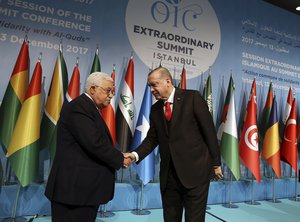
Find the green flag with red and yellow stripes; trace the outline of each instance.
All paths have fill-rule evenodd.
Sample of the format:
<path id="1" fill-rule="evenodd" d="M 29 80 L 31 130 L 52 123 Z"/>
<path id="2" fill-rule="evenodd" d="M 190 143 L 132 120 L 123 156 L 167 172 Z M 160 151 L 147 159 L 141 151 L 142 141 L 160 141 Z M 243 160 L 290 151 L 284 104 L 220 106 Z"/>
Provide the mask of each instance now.
<path id="1" fill-rule="evenodd" d="M 25 97 L 28 86 L 29 76 L 28 72 L 29 68 L 29 52 L 27 43 L 25 38 L 22 44 L 19 54 L 12 73 L 7 87 L 1 104 L 0 111 L 0 139 L 5 149 L 7 149 L 18 117 L 21 107 Z"/>
<path id="2" fill-rule="evenodd" d="M 65 61 L 63 57 L 62 51 L 60 48 L 59 54 L 57 58 L 48 94 L 47 100 L 45 105 L 45 109 L 41 125 L 41 148 L 49 148 L 50 158 L 52 159 L 54 158 L 56 147 L 56 128 L 60 113 L 65 97 L 67 91 L 68 83 L 68 76 L 67 69 Z"/>
<path id="3" fill-rule="evenodd" d="M 42 76 L 42 68 L 39 60 L 35 68 L 26 96 L 21 108 L 7 151 L 7 156 L 10 162 L 12 168 L 19 181 L 22 186 L 26 186 L 35 180 L 38 173 L 39 159 L 39 149 L 40 127 L 41 90 Z"/>

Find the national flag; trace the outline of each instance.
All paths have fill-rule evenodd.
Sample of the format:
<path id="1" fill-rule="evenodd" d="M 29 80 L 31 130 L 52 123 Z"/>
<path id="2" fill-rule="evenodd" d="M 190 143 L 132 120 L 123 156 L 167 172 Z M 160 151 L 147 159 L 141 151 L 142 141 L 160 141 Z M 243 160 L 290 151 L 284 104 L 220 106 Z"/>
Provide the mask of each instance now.
<path id="1" fill-rule="evenodd" d="M 300 122 L 298 118 L 298 122 L 297 122 L 297 142 L 299 142 L 300 141 Z M 299 117 L 298 117 L 299 118 Z M 300 144 L 300 143 L 299 143 Z"/>
<path id="2" fill-rule="evenodd" d="M 286 122 L 289 117 L 292 106 L 293 101 L 292 88 L 291 86 L 289 89 L 286 105 L 285 107 L 285 111 L 283 119 L 283 123 L 286 124 Z"/>
<path id="3" fill-rule="evenodd" d="M 297 163 L 298 159 L 297 154 L 297 124 L 296 117 L 297 119 L 296 110 L 296 100 L 294 99 L 292 103 L 292 108 L 291 106 L 290 114 L 286 122 L 282 140 L 282 145 L 280 150 L 280 154 L 281 160 L 291 165 L 297 174 Z"/>
<path id="4" fill-rule="evenodd" d="M 242 160 L 252 173 L 258 182 L 259 184 L 261 179 L 260 176 L 260 164 L 259 157 L 258 140 L 257 117 L 257 112 L 256 89 L 256 82 L 257 81 L 253 80 L 250 96 L 247 106 L 245 116 L 244 126 L 242 132 L 239 145 L 239 153 Z"/>
<path id="5" fill-rule="evenodd" d="M 48 94 L 44 114 L 42 119 L 41 128 L 41 148 L 49 148 L 50 158 L 52 159 L 54 158 L 56 146 L 56 128 L 60 113 L 65 97 L 68 85 L 68 76 L 66 64 L 62 53 L 62 49 L 60 48 L 58 56 L 56 62 Z"/>
<path id="6" fill-rule="evenodd" d="M 216 124 L 219 124 L 217 125 L 216 125 L 218 132 L 219 133 L 220 133 L 219 126 L 220 126 L 222 122 L 223 108 L 225 103 L 225 99 L 226 91 L 224 83 L 224 76 L 220 76 L 219 79 L 220 83 L 219 88 L 219 92 L 217 98 L 218 96 L 218 106 L 216 118 Z M 217 136 L 220 142 L 221 137 L 219 138 L 217 133 Z"/>
<path id="7" fill-rule="evenodd" d="M 284 134 L 284 131 L 286 122 L 289 117 L 293 101 L 292 87 L 290 87 L 289 90 L 286 103 L 284 113 L 282 118 L 279 122 L 279 128 L 280 140 L 280 144 L 282 143 L 282 139 L 284 138 L 280 137 Z"/>
<path id="8" fill-rule="evenodd" d="M 145 89 L 144 95 L 138 119 L 136 126 L 134 135 L 130 150 L 133 150 L 139 146 L 145 138 L 150 127 L 150 119 L 149 119 L 152 103 L 152 95 L 150 89 L 151 88 L 147 85 Z M 150 154 L 137 165 L 135 163 L 134 167 L 139 177 L 143 182 L 144 186 L 145 185 L 151 180 L 154 178 L 154 171 L 155 173 L 154 164 L 155 166 L 154 159 L 154 152 L 153 150 Z"/>
<path id="9" fill-rule="evenodd" d="M 222 117 L 222 121 L 218 129 L 217 136 L 219 141 L 220 139 L 221 141 L 223 130 L 225 123 L 228 110 L 230 101 L 230 99 L 232 96 L 234 89 L 233 79 L 231 75 L 230 78 L 229 83 L 225 100 L 225 103 L 223 108 Z"/>
<path id="10" fill-rule="evenodd" d="M 79 96 L 80 90 L 80 74 L 78 66 L 78 61 L 77 61 L 74 68 L 70 82 L 68 88 L 66 95 L 66 98 L 68 102 L 72 101 L 74 99 Z"/>
<path id="11" fill-rule="evenodd" d="M 100 72 L 101 70 L 101 66 L 99 56 L 99 51 L 98 47 L 97 47 L 94 57 L 93 62 L 90 73 L 96 72 Z"/>
<path id="12" fill-rule="evenodd" d="M 183 65 L 181 76 L 181 80 L 179 88 L 184 89 L 186 89 L 186 71 L 184 66 Z"/>
<path id="13" fill-rule="evenodd" d="M 269 87 L 268 93 L 267 96 L 265 105 L 261 116 L 260 127 L 260 134 L 259 138 L 263 140 L 264 137 L 266 132 L 269 121 L 271 111 L 273 102 L 273 95 L 272 82 L 270 82 Z"/>
<path id="14" fill-rule="evenodd" d="M 255 115 L 257 119 L 257 102 L 256 87 L 256 80 L 254 79 L 252 83 L 250 94 L 250 98 L 248 102 L 249 103 L 253 101 L 251 101 L 251 97 L 252 95 L 255 103 Z"/>
<path id="15" fill-rule="evenodd" d="M 205 100 L 206 96 L 207 98 L 206 93 L 207 93 L 206 90 L 206 78 L 204 84 L 202 91 L 202 96 Z M 200 91 L 201 89 L 203 87 L 200 87 Z"/>
<path id="16" fill-rule="evenodd" d="M 116 129 L 117 143 L 119 147 L 122 152 L 126 152 L 130 145 L 132 140 L 134 129 L 134 65 L 133 58 L 131 55 L 128 65 L 123 86 L 120 93 L 120 97 L 117 109 L 116 116 Z"/>
<path id="17" fill-rule="evenodd" d="M 212 92 L 211 77 L 210 73 L 209 76 L 208 76 L 204 90 L 204 95 L 203 97 L 207 104 L 209 109 L 209 111 L 213 117 L 213 109 Z"/>
<path id="18" fill-rule="evenodd" d="M 224 160 L 224 161 L 231 171 L 236 180 L 240 180 L 240 164 L 239 159 L 238 138 L 237 131 L 236 118 L 235 109 L 234 94 L 234 90 L 233 88 L 231 95 L 227 113 L 224 125 L 223 133 L 222 134 L 220 148 L 221 146 L 221 154 Z M 232 86 L 233 84 L 233 80 L 231 80 L 232 82 Z"/>
<path id="19" fill-rule="evenodd" d="M 29 73 L 28 75 L 29 67 L 29 52 L 26 37 L 23 42 L 17 59 L 7 87 L 1 104 L 0 111 L 0 139 L 3 145 L 5 150 L 7 149 L 12 136 L 15 125 L 23 102 L 25 97 L 28 86 L 29 78 Z"/>
<path id="20" fill-rule="evenodd" d="M 250 102 L 252 102 L 251 98 L 252 96 L 254 97 L 255 105 L 255 116 L 257 116 L 257 101 L 256 86 L 256 81 L 255 78 L 252 82 L 252 84 L 250 92 L 249 99 L 247 103 L 247 106 L 248 107 Z M 246 109 L 244 115 L 244 117 L 242 127 L 243 129 L 244 123 L 246 121 L 247 117 L 247 108 Z M 257 137 L 258 139 L 258 136 Z"/>
<path id="21" fill-rule="evenodd" d="M 247 103 L 251 100 L 249 99 L 251 98 L 247 99 L 246 90 L 244 87 L 245 86 L 244 83 L 239 96 L 240 98 L 240 114 L 239 119 L 237 123 L 238 135 L 240 139 L 240 135 L 241 136 L 245 121 L 246 117 L 246 113 Z M 252 88 L 251 89 L 252 91 Z"/>
<path id="22" fill-rule="evenodd" d="M 248 104 L 252 102 L 251 98 L 252 100 L 252 96 L 253 97 L 255 104 L 255 111 L 254 109 L 255 113 L 255 117 L 257 114 L 257 100 L 256 85 L 256 80 L 254 79 L 252 83 L 250 94 L 248 103 L 247 105 L 248 107 Z"/>
<path id="23" fill-rule="evenodd" d="M 41 96 L 42 72 L 42 68 L 39 60 L 34 70 L 32 78 L 24 101 L 21 108 L 11 140 L 9 144 L 7 152 L 7 156 L 9 160 L 13 170 L 19 181 L 22 186 L 26 186 L 35 180 L 38 173 L 39 159 L 39 149 L 40 127 L 40 118 Z"/>
<path id="24" fill-rule="evenodd" d="M 267 130 L 263 141 L 262 154 L 262 158 L 266 160 L 271 166 L 279 179 L 281 175 L 281 173 L 280 154 L 279 135 L 279 128 L 277 112 L 277 106 L 276 97 L 273 98 L 269 121 L 267 125 Z"/>
<path id="25" fill-rule="evenodd" d="M 113 140 L 114 146 L 116 146 L 116 132 L 115 107 L 115 96 L 113 96 L 110 103 L 107 107 L 104 108 L 100 111 L 103 118 L 106 124 L 109 129 L 111 136 Z M 115 65 L 111 74 L 112 79 L 115 81 Z"/>

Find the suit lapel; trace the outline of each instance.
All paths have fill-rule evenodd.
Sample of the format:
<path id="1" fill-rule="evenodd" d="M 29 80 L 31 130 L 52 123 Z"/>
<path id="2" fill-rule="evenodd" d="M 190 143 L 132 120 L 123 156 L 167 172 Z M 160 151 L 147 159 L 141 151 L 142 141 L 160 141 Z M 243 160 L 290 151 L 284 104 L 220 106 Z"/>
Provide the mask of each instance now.
<path id="1" fill-rule="evenodd" d="M 113 141 L 109 130 L 100 112 L 96 107 L 92 100 L 89 98 L 84 94 L 83 93 L 83 97 L 90 105 L 91 109 L 97 113 L 98 114 L 95 114 L 97 119 L 95 120 L 98 121 L 102 121 L 102 123 L 104 126 L 106 132 L 112 144 L 113 144 Z"/>
<path id="2" fill-rule="evenodd" d="M 175 91 L 175 93 L 173 103 L 172 117 L 171 122 L 171 127 L 175 124 L 180 115 L 182 107 L 184 96 L 183 97 L 184 91 L 182 89 L 178 89 L 178 87 Z"/>
<path id="3" fill-rule="evenodd" d="M 160 101 L 157 101 L 158 105 L 158 119 L 159 117 L 158 121 L 162 123 L 165 130 L 168 135 L 168 129 L 166 119 L 164 113 L 164 102 L 162 100 L 158 100 Z"/>

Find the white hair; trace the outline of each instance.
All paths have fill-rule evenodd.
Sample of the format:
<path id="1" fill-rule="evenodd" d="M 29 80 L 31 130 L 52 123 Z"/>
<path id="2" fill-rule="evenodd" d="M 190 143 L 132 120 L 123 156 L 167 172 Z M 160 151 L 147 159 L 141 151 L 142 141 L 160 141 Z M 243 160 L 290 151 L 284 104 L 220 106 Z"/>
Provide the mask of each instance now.
<path id="1" fill-rule="evenodd" d="M 86 81 L 85 88 L 85 92 L 88 93 L 90 88 L 93 86 L 102 86 L 103 82 L 105 81 L 114 82 L 112 78 L 107 74 L 103 72 L 92 72 L 88 77 Z"/>

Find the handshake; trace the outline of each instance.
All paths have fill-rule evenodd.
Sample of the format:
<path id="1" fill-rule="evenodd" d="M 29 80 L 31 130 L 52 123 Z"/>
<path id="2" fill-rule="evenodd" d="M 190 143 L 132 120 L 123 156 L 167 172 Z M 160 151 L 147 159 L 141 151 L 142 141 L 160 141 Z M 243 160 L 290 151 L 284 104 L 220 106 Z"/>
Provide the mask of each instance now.
<path id="1" fill-rule="evenodd" d="M 134 154 L 132 153 L 123 153 L 124 159 L 123 164 L 123 168 L 127 168 L 133 163 L 136 161 L 136 158 Z"/>

